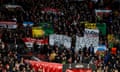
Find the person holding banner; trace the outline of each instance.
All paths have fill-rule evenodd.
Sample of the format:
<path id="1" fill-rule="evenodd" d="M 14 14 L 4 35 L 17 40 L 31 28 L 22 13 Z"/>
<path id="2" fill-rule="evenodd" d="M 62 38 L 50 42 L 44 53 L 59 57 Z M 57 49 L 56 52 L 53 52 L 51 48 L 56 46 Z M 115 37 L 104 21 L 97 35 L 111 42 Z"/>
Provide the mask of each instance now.
<path id="1" fill-rule="evenodd" d="M 94 56 L 94 48 L 92 44 L 91 44 L 88 50 L 90 55 Z"/>
<path id="2" fill-rule="evenodd" d="M 87 49 L 86 44 L 83 49 L 84 56 L 86 53 Z"/>

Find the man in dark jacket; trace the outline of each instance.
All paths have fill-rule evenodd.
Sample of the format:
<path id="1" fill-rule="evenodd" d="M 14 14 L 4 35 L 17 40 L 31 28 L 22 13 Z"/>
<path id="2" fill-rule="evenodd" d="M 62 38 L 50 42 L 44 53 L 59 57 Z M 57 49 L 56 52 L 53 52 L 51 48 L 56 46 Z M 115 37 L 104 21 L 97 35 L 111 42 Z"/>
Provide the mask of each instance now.
<path id="1" fill-rule="evenodd" d="M 94 55 L 94 48 L 92 44 L 91 44 L 88 50 L 89 50 L 89 52 L 93 57 Z"/>

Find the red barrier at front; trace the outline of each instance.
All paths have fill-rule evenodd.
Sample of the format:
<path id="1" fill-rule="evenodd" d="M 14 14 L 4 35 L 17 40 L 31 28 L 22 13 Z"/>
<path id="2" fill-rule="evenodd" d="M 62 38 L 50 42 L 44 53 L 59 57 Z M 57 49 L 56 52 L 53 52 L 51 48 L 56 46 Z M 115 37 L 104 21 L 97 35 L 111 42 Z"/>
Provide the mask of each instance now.
<path id="1" fill-rule="evenodd" d="M 43 72 L 62 72 L 62 64 L 56 63 L 44 62 L 32 61 L 30 60 L 29 62 L 31 65 L 35 70 L 37 72 L 39 68 L 43 70 Z"/>
<path id="2" fill-rule="evenodd" d="M 36 69 L 35 70 L 35 72 L 38 72 L 39 69 L 42 69 L 42 72 L 62 72 L 62 69 L 63 65 L 58 63 L 54 63 L 48 62 L 37 61 L 27 60 L 27 62 L 31 64 L 32 68 Z M 86 69 L 83 68 L 79 69 L 67 69 L 66 72 L 92 72 L 92 69 Z"/>

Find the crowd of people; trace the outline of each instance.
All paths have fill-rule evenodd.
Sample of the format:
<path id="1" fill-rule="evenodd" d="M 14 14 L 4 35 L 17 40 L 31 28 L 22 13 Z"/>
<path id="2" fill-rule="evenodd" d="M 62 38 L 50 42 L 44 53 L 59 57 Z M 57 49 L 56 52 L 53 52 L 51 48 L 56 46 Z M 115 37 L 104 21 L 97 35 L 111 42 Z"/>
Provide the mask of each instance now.
<path id="1" fill-rule="evenodd" d="M 96 71 L 98 72 L 102 72 L 103 69 L 104 71 L 105 72 L 112 72 L 116 71 L 120 72 L 120 43 L 118 40 L 117 44 L 115 41 L 114 47 L 118 48 L 117 49 L 116 54 L 111 54 L 111 50 L 108 45 L 109 45 L 107 38 L 107 35 L 108 34 L 112 34 L 119 39 L 120 39 L 120 30 L 119 26 L 120 20 L 120 5 L 119 7 L 120 2 L 117 2 L 117 0 L 112 0 L 114 1 L 108 0 L 86 0 L 82 1 L 78 0 L 11 0 L 0 0 L 0 6 L 1 4 L 0 11 L 0 21 L 16 21 L 18 24 L 18 28 L 13 30 L 6 28 L 0 28 L 0 38 L 1 36 L 0 43 L 0 72 L 31 72 L 29 71 L 34 72 L 34 69 L 28 64 L 24 62 L 24 58 L 25 59 L 22 55 L 28 54 L 30 50 L 27 50 L 30 48 L 27 48 L 22 40 L 22 38 L 27 37 L 32 37 L 32 30 L 31 32 L 32 27 L 26 26 L 28 27 L 23 27 L 22 24 L 24 21 L 31 21 L 35 24 L 33 25 L 36 26 L 41 22 L 49 22 L 53 23 L 54 33 L 59 34 L 61 34 L 69 36 L 73 38 L 73 44 L 74 42 L 75 43 L 74 39 L 76 35 L 80 36 L 81 37 L 83 36 L 84 28 L 85 28 L 83 24 L 80 22 L 87 21 L 91 23 L 95 23 L 98 22 L 107 24 L 107 33 L 106 35 L 99 34 L 99 38 L 100 44 L 105 44 L 109 50 L 105 51 L 104 55 L 97 55 L 93 52 L 91 52 L 91 48 L 95 48 L 92 45 L 88 48 L 85 47 L 77 52 L 75 52 L 74 45 L 69 49 L 65 48 L 62 44 L 60 47 L 56 46 L 44 45 L 46 46 L 41 46 L 40 50 L 36 49 L 34 49 L 38 46 L 34 46 L 32 50 L 38 50 L 35 52 L 39 53 L 47 55 L 46 56 L 44 60 L 46 61 L 60 63 L 64 64 L 71 63 L 88 63 L 95 64 L 96 66 Z M 95 9 L 109 9 L 113 11 L 108 15 L 104 15 L 98 20 L 95 13 Z M 22 6 L 22 11 L 18 9 L 13 12 L 9 11 L 1 6 L 5 4 L 13 4 Z M 43 11 L 44 8 L 51 8 L 57 10 L 55 13 L 47 12 Z M 44 38 L 48 38 L 48 36 L 42 36 L 44 37 L 40 37 L 40 39 Z M 30 52 L 34 52 L 36 51 L 32 51 Z"/>

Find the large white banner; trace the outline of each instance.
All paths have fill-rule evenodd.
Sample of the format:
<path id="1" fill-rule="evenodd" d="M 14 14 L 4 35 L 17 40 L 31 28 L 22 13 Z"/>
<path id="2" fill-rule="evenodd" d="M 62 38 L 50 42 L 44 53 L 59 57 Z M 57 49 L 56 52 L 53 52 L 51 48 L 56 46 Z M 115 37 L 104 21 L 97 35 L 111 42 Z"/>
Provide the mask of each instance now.
<path id="1" fill-rule="evenodd" d="M 16 29 L 18 25 L 17 26 L 17 22 L 11 21 L 0 21 L 0 27 L 5 28 L 12 29 Z"/>
<path id="2" fill-rule="evenodd" d="M 77 52 L 80 48 L 82 48 L 86 46 L 88 48 L 92 43 L 94 47 L 97 47 L 99 42 L 99 30 L 95 29 L 85 29 L 84 33 L 84 37 L 80 37 L 76 36 L 76 47 L 75 48 Z"/>
<path id="3" fill-rule="evenodd" d="M 63 45 L 67 48 L 71 48 L 71 37 L 66 36 L 64 35 L 53 34 L 49 36 L 49 44 L 52 45 L 57 45 L 58 46 Z"/>

